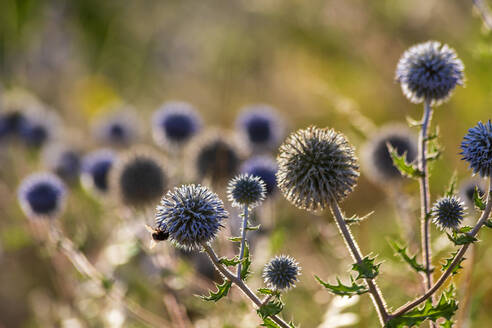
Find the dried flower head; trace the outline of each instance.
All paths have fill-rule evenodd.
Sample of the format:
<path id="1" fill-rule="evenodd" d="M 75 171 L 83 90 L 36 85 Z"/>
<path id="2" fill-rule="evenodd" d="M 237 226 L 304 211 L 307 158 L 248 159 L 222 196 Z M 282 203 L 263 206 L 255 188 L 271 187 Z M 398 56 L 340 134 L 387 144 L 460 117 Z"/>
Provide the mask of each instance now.
<path id="1" fill-rule="evenodd" d="M 164 193 L 167 188 L 169 181 L 169 176 L 164 169 L 164 161 L 156 154 L 145 148 L 141 148 L 123 155 L 114 168 L 111 173 L 111 187 L 116 193 L 121 204 L 131 207 L 143 207 L 157 203 Z"/>
<path id="2" fill-rule="evenodd" d="M 266 284 L 269 288 L 276 290 L 284 290 L 295 287 L 295 283 L 298 281 L 298 277 L 300 274 L 301 269 L 299 265 L 294 258 L 285 255 L 281 255 L 273 258 L 270 262 L 265 265 L 263 272 L 263 277 Z"/>
<path id="3" fill-rule="evenodd" d="M 278 170 L 278 166 L 274 158 L 267 156 L 258 156 L 249 159 L 242 164 L 240 171 L 251 175 L 260 177 L 265 184 L 266 188 L 266 195 L 267 197 L 272 195 L 276 192 L 277 188 L 276 174 Z"/>
<path id="4" fill-rule="evenodd" d="M 132 107 L 128 106 L 123 106 L 101 117 L 94 123 L 93 128 L 95 138 L 101 143 L 107 146 L 125 147 L 130 145 L 137 140 L 139 133 L 139 128 L 138 119 Z"/>
<path id="5" fill-rule="evenodd" d="M 34 219 L 38 218 L 47 219 L 52 219 L 58 217 L 61 213 L 65 205 L 66 195 L 66 189 L 62 181 L 55 175 L 51 173 L 34 173 L 23 179 L 18 190 L 18 200 L 23 211 L 28 218 Z"/>
<path id="6" fill-rule="evenodd" d="M 201 249 L 203 243 L 208 243 L 212 241 L 223 226 L 221 222 L 229 216 L 224 207 L 223 203 L 218 196 L 206 187 L 192 184 L 193 185 L 185 185 L 168 192 L 162 199 L 160 204 L 157 208 L 156 219 L 156 227 L 161 230 L 168 232 L 171 241 L 179 247 L 194 250 Z"/>
<path id="7" fill-rule="evenodd" d="M 455 229 L 459 226 L 465 215 L 466 207 L 462 201 L 458 198 L 454 196 L 447 196 L 437 200 L 432 209 L 433 218 L 433 222 L 439 227 L 443 230 L 448 228 Z"/>
<path id="8" fill-rule="evenodd" d="M 448 99 L 456 85 L 464 85 L 464 66 L 462 62 L 458 57 L 454 49 L 435 41 L 429 41 L 411 47 L 402 55 L 397 66 L 396 73 L 396 79 L 401 85 L 404 94 L 412 103 L 420 103 L 425 100 L 430 101 L 432 105 L 437 105 Z"/>
<path id="9" fill-rule="evenodd" d="M 459 154 L 463 155 L 462 159 L 468 162 L 474 174 L 478 174 L 482 177 L 490 177 L 492 174 L 492 124 L 490 119 L 488 122 L 484 124 L 480 122 L 474 127 L 468 130 L 468 132 L 464 137 L 461 146 L 462 152 Z"/>
<path id="10" fill-rule="evenodd" d="M 391 125 L 384 127 L 378 132 L 367 142 L 363 148 L 362 157 L 364 168 L 369 178 L 375 182 L 380 183 L 388 182 L 388 180 L 393 181 L 402 177 L 400 172 L 394 165 L 387 146 L 388 143 L 395 149 L 400 156 L 406 153 L 405 159 L 409 163 L 413 162 L 416 158 L 417 154 L 417 141 L 414 135 L 404 125 Z"/>
<path id="11" fill-rule="evenodd" d="M 273 150 L 279 145 L 284 133 L 284 123 L 280 116 L 274 108 L 268 105 L 259 104 L 244 107 L 241 112 L 236 122 L 236 126 L 247 143 L 253 151 Z"/>
<path id="12" fill-rule="evenodd" d="M 229 201 L 231 201 L 234 207 L 239 207 L 248 206 L 249 208 L 253 208 L 258 206 L 262 203 L 265 198 L 266 188 L 265 184 L 260 177 L 254 176 L 247 174 L 240 174 L 234 178 L 229 182 L 227 190 L 228 196 Z"/>
<path id="13" fill-rule="evenodd" d="M 327 128 L 322 129 L 312 126 L 306 129 L 300 130 L 290 135 L 281 146 L 277 160 L 279 167 L 277 174 L 277 181 L 279 188 L 287 199 L 298 208 L 305 209 L 310 211 L 321 210 L 328 206 L 333 201 L 341 201 L 354 189 L 359 175 L 359 168 L 353 147 L 349 143 L 343 134 Z"/>
<path id="14" fill-rule="evenodd" d="M 109 188 L 109 173 L 116 159 L 116 154 L 112 151 L 108 149 L 99 149 L 88 154 L 83 158 L 82 163 L 81 175 L 82 185 L 88 190 L 95 191 L 104 194 L 108 192 Z"/>
<path id="15" fill-rule="evenodd" d="M 152 117 L 152 132 L 154 140 L 160 146 L 172 150 L 183 146 L 194 136 L 199 132 L 202 126 L 202 121 L 200 116 L 193 106 L 185 102 L 172 101 L 164 104 L 159 109 L 155 111 Z"/>

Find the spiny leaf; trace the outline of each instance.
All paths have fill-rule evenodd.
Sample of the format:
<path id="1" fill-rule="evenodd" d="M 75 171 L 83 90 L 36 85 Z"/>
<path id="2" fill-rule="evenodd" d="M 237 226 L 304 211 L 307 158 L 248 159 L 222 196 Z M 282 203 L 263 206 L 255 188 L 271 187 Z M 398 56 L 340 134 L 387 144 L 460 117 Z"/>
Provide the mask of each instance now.
<path id="1" fill-rule="evenodd" d="M 390 145 L 392 144 L 387 143 L 387 147 L 393 162 L 394 166 L 399 170 L 401 174 L 408 177 L 417 179 L 423 176 L 423 173 L 412 165 L 406 162 L 406 152 L 404 153 L 400 156 L 395 148 Z"/>
<path id="2" fill-rule="evenodd" d="M 477 187 L 476 186 L 474 192 L 473 197 L 474 205 L 480 210 L 482 211 L 485 210 L 486 205 L 485 204 L 481 197 L 479 191 Z"/>
<path id="3" fill-rule="evenodd" d="M 279 313 L 283 310 L 284 305 L 279 299 L 275 299 L 275 300 L 270 301 L 267 303 L 262 305 L 257 311 L 258 315 L 263 319 L 273 316 Z"/>
<path id="4" fill-rule="evenodd" d="M 222 298 L 222 297 L 227 296 L 228 293 L 233 283 L 229 280 L 225 280 L 222 284 L 219 284 L 215 283 L 217 290 L 216 292 L 210 291 L 208 296 L 199 296 L 203 299 L 207 301 L 212 301 L 216 302 Z"/>
<path id="5" fill-rule="evenodd" d="M 350 225 L 351 224 L 357 224 L 364 220 L 370 216 L 375 212 L 373 211 L 371 211 L 371 212 L 361 217 L 359 217 L 355 215 L 349 218 L 345 218 L 344 222 Z"/>
<path id="6" fill-rule="evenodd" d="M 262 322 L 261 327 L 274 328 L 280 328 L 280 326 L 275 323 L 271 318 L 267 317 L 263 319 L 263 324 Z"/>
<path id="7" fill-rule="evenodd" d="M 488 219 L 490 220 L 486 220 L 484 223 L 485 226 L 489 228 L 492 228 L 492 219 Z"/>
<path id="8" fill-rule="evenodd" d="M 449 240 L 453 242 L 455 246 L 459 246 L 469 244 L 478 241 L 478 239 L 474 237 L 467 233 L 461 232 L 454 230 L 456 231 L 453 231 L 451 236 L 448 232 L 447 234 Z"/>
<path id="9" fill-rule="evenodd" d="M 449 197 L 453 196 L 456 192 L 457 182 L 457 171 L 455 170 L 451 178 L 447 189 L 444 195 L 445 196 Z"/>
<path id="10" fill-rule="evenodd" d="M 315 275 L 315 279 L 324 287 L 330 292 L 336 295 L 342 296 L 346 296 L 351 297 L 355 295 L 360 295 L 368 292 L 367 287 L 362 285 L 358 285 L 355 281 L 352 276 L 350 277 L 352 285 L 344 285 L 337 276 L 337 281 L 338 285 L 332 285 L 322 280 L 317 276 Z"/>
<path id="11" fill-rule="evenodd" d="M 453 252 L 450 258 L 446 258 L 445 261 L 446 262 L 442 264 L 441 269 L 442 271 L 446 271 L 450 266 L 454 259 L 455 259 L 457 252 Z M 454 275 L 458 273 L 459 269 L 462 269 L 461 263 L 465 260 L 464 256 L 459 262 L 457 266 L 452 270 L 451 274 Z"/>
<path id="12" fill-rule="evenodd" d="M 367 256 L 359 263 L 354 263 L 351 269 L 359 273 L 356 279 L 357 280 L 361 278 L 373 279 L 374 278 L 379 274 L 379 268 L 381 264 L 381 263 L 374 265 L 375 258 L 371 258 Z"/>
<path id="13" fill-rule="evenodd" d="M 437 305 L 433 306 L 432 301 L 428 300 L 422 308 L 415 308 L 412 310 L 407 312 L 400 316 L 394 317 L 387 322 L 385 326 L 387 328 L 401 328 L 408 327 L 410 328 L 419 325 L 426 320 L 436 321 L 440 318 L 445 318 L 446 320 L 450 320 L 458 308 L 457 302 L 454 296 L 454 286 L 452 286 L 442 294 Z"/>
<path id="14" fill-rule="evenodd" d="M 237 256 L 235 258 L 229 259 L 225 257 L 223 257 L 219 259 L 219 263 L 223 264 L 227 266 L 234 266 L 238 265 L 241 261 L 239 260 Z"/>
<path id="15" fill-rule="evenodd" d="M 232 236 L 234 237 L 229 237 L 228 239 L 233 242 L 240 242 L 242 241 L 242 237 L 238 236 Z"/>
<path id="16" fill-rule="evenodd" d="M 407 247 L 403 247 L 393 240 L 389 240 L 389 242 L 391 246 L 399 256 L 417 272 L 427 272 L 426 268 L 422 264 L 418 264 L 417 260 L 416 259 L 416 254 L 412 257 L 410 257 L 407 253 Z"/>
<path id="17" fill-rule="evenodd" d="M 459 233 L 467 233 L 473 230 L 473 227 L 469 226 L 464 226 L 460 228 L 456 231 Z"/>
<path id="18" fill-rule="evenodd" d="M 259 230 L 261 226 L 261 224 L 259 224 L 255 226 L 248 226 L 246 229 L 246 230 L 253 231 Z"/>
<path id="19" fill-rule="evenodd" d="M 249 269 L 250 269 L 251 264 L 249 247 L 247 242 L 245 242 L 244 256 L 242 262 L 241 274 L 241 278 L 242 280 L 246 280 L 250 273 L 251 273 Z"/>
<path id="20" fill-rule="evenodd" d="M 260 288 L 259 287 L 258 292 L 262 294 L 267 295 L 279 296 L 281 292 L 267 288 Z"/>

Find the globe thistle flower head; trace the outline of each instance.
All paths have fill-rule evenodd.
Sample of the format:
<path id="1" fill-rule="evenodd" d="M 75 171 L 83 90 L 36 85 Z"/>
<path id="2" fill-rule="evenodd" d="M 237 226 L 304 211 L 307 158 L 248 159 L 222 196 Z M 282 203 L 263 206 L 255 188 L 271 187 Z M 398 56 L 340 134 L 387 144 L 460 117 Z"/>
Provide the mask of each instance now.
<path id="1" fill-rule="evenodd" d="M 456 85 L 464 85 L 464 66 L 461 60 L 457 56 L 455 50 L 446 45 L 436 41 L 429 41 L 411 47 L 403 54 L 398 63 L 396 71 L 396 79 L 401 85 L 402 90 L 405 96 L 413 103 L 420 103 L 425 100 L 431 101 L 431 105 L 438 105 L 449 98 Z"/>
<path id="2" fill-rule="evenodd" d="M 236 125 L 242 136 L 253 151 L 262 151 L 275 149 L 281 141 L 284 131 L 284 122 L 274 108 L 268 105 L 259 104 L 259 105 L 246 106 L 242 110 L 236 121 Z"/>
<path id="3" fill-rule="evenodd" d="M 299 265 L 294 258 L 285 255 L 281 255 L 273 258 L 270 262 L 266 264 L 263 271 L 263 275 L 264 281 L 269 288 L 276 290 L 286 290 L 295 287 L 295 283 L 298 281 L 298 277 L 301 273 L 301 269 Z"/>
<path id="4" fill-rule="evenodd" d="M 27 112 L 25 118 L 20 122 L 19 133 L 21 138 L 29 147 L 39 148 L 51 140 L 55 139 L 57 134 L 57 129 L 61 124 L 60 120 L 56 114 L 53 111 L 42 108 L 33 108 Z"/>
<path id="5" fill-rule="evenodd" d="M 152 117 L 152 131 L 153 137 L 156 143 L 163 148 L 174 149 L 182 146 L 185 144 L 194 136 L 199 132 L 202 126 L 202 120 L 195 108 L 189 104 L 184 102 L 174 102 L 168 102 L 155 111 Z"/>
<path id="6" fill-rule="evenodd" d="M 139 129 L 138 120 L 132 108 L 128 106 L 119 109 L 99 118 L 93 125 L 93 129 L 95 137 L 99 142 L 107 146 L 126 147 L 135 142 L 138 137 Z"/>
<path id="7" fill-rule="evenodd" d="M 54 219 L 60 215 L 65 205 L 66 193 L 66 189 L 62 181 L 55 175 L 51 173 L 35 173 L 25 178 L 21 183 L 18 190 L 18 198 L 21 208 L 27 217 L 31 219 Z"/>
<path id="8" fill-rule="evenodd" d="M 227 182 L 230 178 L 234 176 L 239 169 L 243 152 L 240 146 L 224 132 L 216 130 L 210 130 L 200 137 L 195 139 L 188 147 L 186 156 L 189 160 L 187 170 L 192 180 L 199 181 L 209 181 L 213 184 L 222 184 Z"/>
<path id="9" fill-rule="evenodd" d="M 466 207 L 462 201 L 458 198 L 454 196 L 447 196 L 440 199 L 435 203 L 432 209 L 433 218 L 433 222 L 442 230 L 447 229 L 454 229 L 458 228 L 460 224 L 464 217 L 466 211 Z"/>
<path id="10" fill-rule="evenodd" d="M 184 185 L 180 187 L 168 192 L 162 199 L 159 206 L 157 206 L 156 221 L 156 227 L 161 230 L 168 232 L 170 240 L 177 246 L 181 248 L 193 250 L 201 249 L 202 244 L 211 242 L 223 226 L 221 222 L 229 216 L 224 207 L 223 203 L 218 196 L 206 187 L 192 184 L 193 185 Z"/>
<path id="11" fill-rule="evenodd" d="M 266 196 L 272 196 L 276 192 L 277 188 L 276 174 L 278 170 L 278 166 L 276 162 L 273 158 L 266 156 L 258 156 L 247 160 L 242 165 L 240 171 L 251 175 L 260 177 L 265 184 L 266 188 Z"/>
<path id="12" fill-rule="evenodd" d="M 71 146 L 58 143 L 53 143 L 46 148 L 43 153 L 43 160 L 47 168 L 59 176 L 63 180 L 66 182 L 72 182 L 79 178 L 82 159 L 79 150 Z"/>
<path id="13" fill-rule="evenodd" d="M 122 157 L 115 166 L 111 173 L 111 186 L 116 193 L 120 203 L 126 206 L 138 208 L 157 203 L 167 189 L 169 176 L 164 169 L 163 160 L 156 154 L 145 148 L 140 148 L 135 151 L 129 152 Z"/>
<path id="14" fill-rule="evenodd" d="M 91 152 L 82 159 L 81 177 L 83 186 L 88 190 L 95 191 L 101 194 L 106 194 L 109 189 L 109 173 L 113 166 L 116 160 L 116 155 L 112 150 L 106 149 L 102 149 Z"/>
<path id="15" fill-rule="evenodd" d="M 311 126 L 291 134 L 281 146 L 277 160 L 279 168 L 277 174 L 277 182 L 279 188 L 288 201 L 299 208 L 311 211 L 322 210 L 328 206 L 334 201 L 341 201 L 354 189 L 359 175 L 359 165 L 353 149 L 343 134 L 331 129 Z"/>
<path id="16" fill-rule="evenodd" d="M 474 127 L 468 130 L 468 132 L 464 137 L 461 146 L 462 151 L 461 154 L 463 160 L 467 161 L 474 174 L 478 174 L 482 177 L 490 177 L 492 174 L 492 124 L 490 120 L 484 124 L 480 122 Z"/>
<path id="17" fill-rule="evenodd" d="M 24 116 L 22 112 L 18 110 L 8 111 L 0 112 L 0 140 L 11 137 L 15 136 L 19 133 L 20 127 L 24 118 Z"/>
<path id="18" fill-rule="evenodd" d="M 266 193 L 266 188 L 265 184 L 260 177 L 255 176 L 247 174 L 240 174 L 234 178 L 229 182 L 227 190 L 228 196 L 229 201 L 231 201 L 234 207 L 239 207 L 248 206 L 249 208 L 253 208 L 258 206 L 264 201 Z"/>
<path id="19" fill-rule="evenodd" d="M 362 157 L 365 170 L 369 178 L 375 182 L 381 183 L 389 181 L 393 181 L 402 177 L 399 171 L 394 165 L 387 146 L 388 143 L 395 149 L 400 156 L 406 154 L 405 158 L 408 163 L 412 162 L 416 159 L 417 153 L 417 141 L 414 135 L 403 125 L 389 125 L 384 127 L 367 142 L 363 148 Z"/>

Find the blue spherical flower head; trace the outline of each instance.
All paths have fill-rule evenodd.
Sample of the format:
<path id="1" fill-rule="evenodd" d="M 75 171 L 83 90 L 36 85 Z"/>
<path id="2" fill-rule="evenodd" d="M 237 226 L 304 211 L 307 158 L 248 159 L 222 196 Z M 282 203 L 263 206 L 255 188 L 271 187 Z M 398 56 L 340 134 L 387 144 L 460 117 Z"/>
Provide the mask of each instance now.
<path id="1" fill-rule="evenodd" d="M 286 290 L 295 287 L 295 283 L 298 281 L 298 277 L 300 274 L 301 269 L 298 263 L 292 257 L 284 255 L 280 255 L 270 260 L 270 262 L 265 265 L 263 272 L 263 277 L 266 284 L 269 288 L 276 290 Z"/>
<path id="2" fill-rule="evenodd" d="M 18 134 L 23 120 L 25 119 L 23 113 L 19 110 L 9 110 L 11 111 L 0 112 L 0 140 L 5 138 L 12 137 Z"/>
<path id="3" fill-rule="evenodd" d="M 166 148 L 175 149 L 184 145 L 194 136 L 200 131 L 202 124 L 201 118 L 195 108 L 189 104 L 184 102 L 167 102 L 155 112 L 152 117 L 152 131 L 155 142 L 160 146 Z"/>
<path id="4" fill-rule="evenodd" d="M 466 211 L 466 207 L 462 201 L 458 198 L 454 196 L 447 196 L 440 199 L 435 203 L 432 209 L 432 213 L 434 218 L 433 221 L 441 230 L 448 229 L 454 229 L 458 228 L 460 224 L 464 217 Z"/>
<path id="5" fill-rule="evenodd" d="M 18 190 L 18 200 L 23 211 L 28 218 L 34 219 L 38 218 L 47 219 L 52 219 L 58 217 L 64 208 L 66 195 L 66 189 L 62 181 L 55 175 L 51 173 L 36 173 L 25 178 L 22 182 Z"/>
<path id="6" fill-rule="evenodd" d="M 47 147 L 43 154 L 43 159 L 46 165 L 51 171 L 55 173 L 66 182 L 71 182 L 79 178 L 82 160 L 80 154 L 79 150 L 71 146 L 60 144 L 54 143 Z"/>
<path id="7" fill-rule="evenodd" d="M 404 94 L 412 103 L 420 103 L 425 100 L 430 101 L 432 105 L 437 105 L 448 99 L 456 86 L 464 84 L 464 66 L 462 62 L 458 57 L 454 49 L 435 41 L 429 41 L 414 46 L 405 51 L 399 61 L 396 71 L 396 79 L 401 85 Z"/>
<path id="8" fill-rule="evenodd" d="M 102 117 L 94 123 L 94 133 L 97 140 L 102 143 L 109 146 L 124 147 L 128 146 L 134 142 L 137 139 L 139 130 L 138 121 L 133 109 L 127 106 Z"/>
<path id="9" fill-rule="evenodd" d="M 86 189 L 103 194 L 107 193 L 109 189 L 109 173 L 116 159 L 116 154 L 112 151 L 108 149 L 100 149 L 90 153 L 83 158 L 82 165 L 82 172 L 81 176 L 83 185 Z"/>
<path id="10" fill-rule="evenodd" d="M 265 184 L 260 177 L 254 176 L 247 174 L 240 174 L 234 178 L 229 182 L 227 190 L 228 196 L 229 201 L 231 201 L 234 207 L 241 207 L 248 206 L 249 208 L 253 208 L 258 206 L 262 203 L 265 198 L 266 192 L 266 188 Z"/>
<path id="11" fill-rule="evenodd" d="M 57 128 L 60 126 L 60 121 L 57 115 L 52 111 L 42 108 L 32 108 L 32 110 L 27 112 L 25 118 L 20 122 L 19 133 L 22 140 L 30 147 L 38 148 L 44 145 L 50 140 L 55 138 Z"/>
<path id="12" fill-rule="evenodd" d="M 249 159 L 243 163 L 240 170 L 242 173 L 246 173 L 251 175 L 260 177 L 265 184 L 266 188 L 266 197 L 273 195 L 277 189 L 276 174 L 278 170 L 278 166 L 274 158 L 266 156 L 258 156 Z"/>
<path id="13" fill-rule="evenodd" d="M 224 207 L 223 203 L 218 196 L 206 187 L 192 184 L 193 185 L 185 185 L 168 192 L 162 199 L 160 204 L 157 208 L 156 218 L 156 225 L 157 229 L 168 232 L 170 240 L 177 246 L 183 248 L 193 250 L 200 250 L 203 244 L 211 242 L 223 226 L 221 222 L 229 216 Z"/>
<path id="14" fill-rule="evenodd" d="M 272 150 L 278 146 L 283 136 L 284 128 L 284 122 L 273 107 L 266 105 L 254 105 L 243 108 L 237 120 L 236 124 L 239 130 L 249 145 L 251 149 L 255 151 Z"/>
<path id="15" fill-rule="evenodd" d="M 474 127 L 468 130 L 468 132 L 463 139 L 461 146 L 462 152 L 459 154 L 463 155 L 462 159 L 468 162 L 474 174 L 478 174 L 482 177 L 490 177 L 492 174 L 492 124 L 490 120 L 484 124 L 480 122 Z"/>

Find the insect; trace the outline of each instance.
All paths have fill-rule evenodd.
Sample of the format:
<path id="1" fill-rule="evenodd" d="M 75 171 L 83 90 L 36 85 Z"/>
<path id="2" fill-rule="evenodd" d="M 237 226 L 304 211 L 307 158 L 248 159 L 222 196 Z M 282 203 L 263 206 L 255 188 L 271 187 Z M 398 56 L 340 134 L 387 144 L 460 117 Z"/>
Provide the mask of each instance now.
<path id="1" fill-rule="evenodd" d="M 146 229 L 151 233 L 152 239 L 149 246 L 151 249 L 156 246 L 157 243 L 163 241 L 167 240 L 169 237 L 169 232 L 159 228 L 154 228 L 148 225 L 146 225 Z"/>

